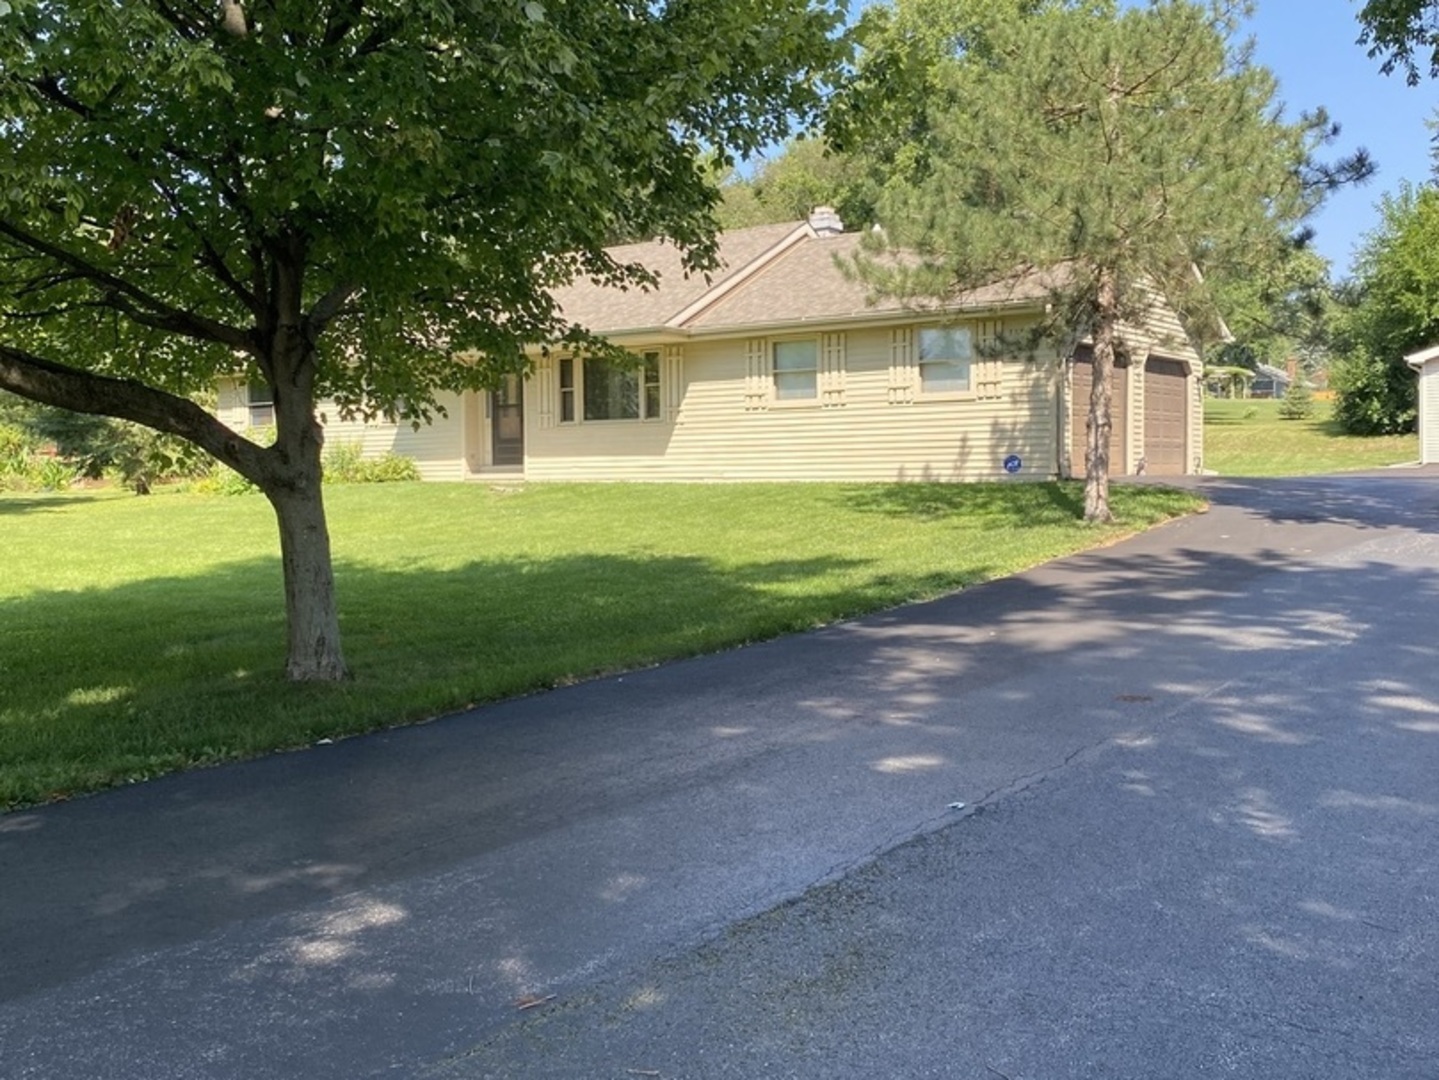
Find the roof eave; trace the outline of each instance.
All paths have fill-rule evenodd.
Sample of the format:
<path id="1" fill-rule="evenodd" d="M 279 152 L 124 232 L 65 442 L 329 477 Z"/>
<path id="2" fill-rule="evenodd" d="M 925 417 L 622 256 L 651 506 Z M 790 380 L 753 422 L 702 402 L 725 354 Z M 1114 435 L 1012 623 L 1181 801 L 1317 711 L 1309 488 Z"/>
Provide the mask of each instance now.
<path id="1" fill-rule="evenodd" d="M 1439 343 L 1407 355 L 1403 358 L 1408 364 L 1417 368 L 1421 367 L 1432 360 L 1439 359 Z"/>
<path id="2" fill-rule="evenodd" d="M 810 330 L 826 326 L 847 327 L 858 325 L 887 326 L 914 322 L 918 320 L 951 317 L 983 317 L 987 315 L 1008 315 L 1045 312 L 1046 304 L 1043 299 L 1027 299 L 999 303 L 876 311 L 863 311 L 837 315 L 831 314 L 766 322 L 743 323 L 689 328 L 688 335 L 694 338 L 702 338 L 763 334 L 799 330 Z"/>

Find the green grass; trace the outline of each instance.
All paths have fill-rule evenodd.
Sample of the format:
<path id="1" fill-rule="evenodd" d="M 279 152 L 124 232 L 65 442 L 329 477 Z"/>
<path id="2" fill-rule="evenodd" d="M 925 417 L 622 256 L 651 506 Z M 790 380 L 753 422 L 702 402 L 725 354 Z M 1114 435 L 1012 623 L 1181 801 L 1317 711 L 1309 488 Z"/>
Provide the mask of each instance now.
<path id="1" fill-rule="evenodd" d="M 1383 467 L 1419 460 L 1416 435 L 1367 437 L 1346 435 L 1330 417 L 1331 404 L 1316 401 L 1314 418 L 1307 420 L 1281 420 L 1278 400 L 1233 400 L 1205 399 L 1205 463 L 1207 468 L 1226 476 L 1298 476 Z"/>
<path id="2" fill-rule="evenodd" d="M 433 715 L 575 679 L 765 638 L 1001 576 L 1197 508 L 1191 495 L 1149 487 L 1115 488 L 1112 500 L 1121 525 L 1097 530 L 1078 523 L 1077 485 L 906 485 L 533 486 L 508 493 L 478 485 L 394 484 L 332 487 L 328 493 L 345 648 L 356 678 L 341 686 L 291 686 L 282 681 L 284 626 L 274 524 L 267 504 L 257 495 L 221 497 L 165 492 L 144 499 L 112 492 L 34 497 L 0 496 L 6 552 L 0 583 L 0 806 L 15 807 L 205 763 L 243 757 Z"/>

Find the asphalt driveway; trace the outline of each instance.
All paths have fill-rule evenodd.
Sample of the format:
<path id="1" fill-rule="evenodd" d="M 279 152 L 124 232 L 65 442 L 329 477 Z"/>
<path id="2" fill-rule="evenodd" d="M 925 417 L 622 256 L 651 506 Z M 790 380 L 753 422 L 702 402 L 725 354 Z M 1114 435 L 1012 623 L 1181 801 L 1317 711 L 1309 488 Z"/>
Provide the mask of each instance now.
<path id="1" fill-rule="evenodd" d="M 792 638 L 548 693 L 433 723 L 0 817 L 0 1077 L 1011 1077 L 1131 1076 L 1432 1077 L 1439 1073 L 1439 619 L 1439 475 L 1393 470 L 1375 477 L 1206 483 L 1214 510 L 1120 544 L 951 597 Z"/>

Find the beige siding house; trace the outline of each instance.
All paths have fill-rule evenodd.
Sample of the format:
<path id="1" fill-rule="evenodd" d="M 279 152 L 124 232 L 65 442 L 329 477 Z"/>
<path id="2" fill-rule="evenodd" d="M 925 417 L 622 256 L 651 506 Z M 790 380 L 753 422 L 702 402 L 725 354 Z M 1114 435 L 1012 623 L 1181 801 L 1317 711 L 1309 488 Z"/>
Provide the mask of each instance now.
<path id="1" fill-rule="evenodd" d="M 581 281 L 556 295 L 567 317 L 635 353 L 639 365 L 622 369 L 590 356 L 535 353 L 533 373 L 495 394 L 465 394 L 445 402 L 449 415 L 416 433 L 406 425 L 327 422 L 328 440 L 360 440 L 368 454 L 394 451 L 414 458 L 426 479 L 524 478 L 528 480 L 681 481 L 734 480 L 974 480 L 1083 474 L 1082 442 L 1088 383 L 1085 350 L 1009 356 L 1003 344 L 1041 317 L 1047 295 L 1034 281 L 975 290 L 938 309 L 920 311 L 891 300 L 876 302 L 839 268 L 857 250 L 860 234 L 843 232 L 833 211 L 820 210 L 807 221 L 732 231 L 721 238 L 722 269 L 708 277 L 684 275 L 678 251 L 660 242 L 615 249 L 619 262 L 639 261 L 659 274 L 660 288 L 622 291 Z M 1180 474 L 1201 469 L 1200 358 L 1168 307 L 1156 302 L 1150 323 L 1127 333 L 1131 365 L 1116 371 L 1114 473 Z M 266 406 L 237 381 L 221 387 L 221 418 L 237 428 L 267 419 Z"/>

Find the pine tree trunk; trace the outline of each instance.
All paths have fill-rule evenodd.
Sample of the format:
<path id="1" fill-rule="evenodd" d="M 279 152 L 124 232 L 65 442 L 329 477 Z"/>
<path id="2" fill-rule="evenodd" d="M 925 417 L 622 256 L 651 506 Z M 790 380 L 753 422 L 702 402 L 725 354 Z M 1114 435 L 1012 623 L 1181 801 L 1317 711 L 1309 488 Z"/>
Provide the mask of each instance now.
<path id="1" fill-rule="evenodd" d="M 1098 294 L 1098 315 L 1095 334 L 1091 390 L 1086 429 L 1087 439 L 1084 502 L 1084 521 L 1094 523 L 1108 523 L 1114 521 L 1109 505 L 1109 457 L 1112 428 L 1112 377 L 1114 369 L 1117 332 L 1118 293 L 1116 278 L 1112 271 L 1100 271 Z"/>

